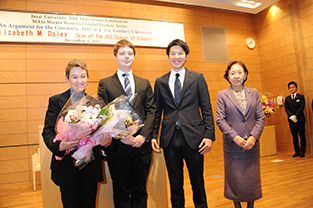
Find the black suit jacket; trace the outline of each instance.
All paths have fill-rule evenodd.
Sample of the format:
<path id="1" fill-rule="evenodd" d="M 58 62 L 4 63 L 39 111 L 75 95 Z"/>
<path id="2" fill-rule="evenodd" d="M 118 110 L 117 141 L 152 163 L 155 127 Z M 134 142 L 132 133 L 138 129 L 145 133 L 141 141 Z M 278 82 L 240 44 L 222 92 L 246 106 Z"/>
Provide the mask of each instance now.
<path id="1" fill-rule="evenodd" d="M 79 168 L 75 167 L 73 161 L 75 160 L 70 156 L 73 154 L 72 152 L 64 157 L 62 160 L 56 160 L 55 156 L 63 157 L 66 151 L 59 151 L 60 141 L 52 142 L 56 135 L 55 127 L 59 113 L 70 97 L 70 90 L 68 90 L 61 94 L 55 95 L 49 98 L 49 105 L 47 110 L 45 119 L 45 123 L 42 135 L 46 145 L 51 152 L 53 153 L 51 163 L 51 169 L 52 173 L 51 177 L 54 183 L 59 186 L 71 186 L 75 184 L 78 176 Z M 90 172 L 90 177 L 94 177 L 95 181 L 99 182 L 103 181 L 102 169 L 102 165 L 100 152 L 99 145 L 93 148 L 95 160 L 83 168 L 82 171 Z"/>
<path id="2" fill-rule="evenodd" d="M 305 117 L 303 112 L 305 105 L 305 99 L 303 95 L 297 93 L 297 94 L 294 100 L 292 100 L 291 95 L 290 95 L 285 98 L 285 110 L 288 116 L 288 120 L 292 122 L 289 118 L 290 116 L 294 115 L 298 116 L 297 117 L 298 122 L 305 122 Z"/>
<path id="3" fill-rule="evenodd" d="M 156 107 L 154 101 L 154 97 L 152 89 L 149 80 L 142 78 L 138 77 L 134 75 L 135 88 L 135 92 L 137 95 L 133 103 L 133 107 L 144 122 L 144 126 L 135 134 L 140 135 L 146 136 L 147 140 L 138 150 L 142 153 L 146 153 L 151 152 L 151 147 L 150 142 L 153 129 Z M 123 87 L 118 78 L 117 73 L 109 77 L 100 80 L 98 88 L 98 96 L 108 103 L 112 101 L 121 95 L 126 95 Z M 113 139 L 112 144 L 108 147 L 107 151 L 114 151 L 117 145 L 120 147 L 118 148 L 122 154 L 128 154 L 132 149 L 131 145 L 126 145 L 118 140 Z"/>
<path id="4" fill-rule="evenodd" d="M 215 129 L 209 93 L 207 88 L 207 84 L 202 74 L 197 72 L 186 69 L 184 81 L 180 103 L 177 105 L 171 92 L 169 85 L 169 72 L 161 77 L 156 79 L 154 91 L 155 93 L 155 101 L 157 106 L 157 110 L 154 130 L 153 134 L 153 138 L 157 138 L 163 112 L 163 118 L 160 136 L 160 146 L 163 148 L 167 147 L 171 139 L 175 129 L 175 125 L 178 113 L 182 131 L 190 147 L 194 149 L 198 149 L 198 147 L 203 138 L 207 138 L 215 141 Z"/>

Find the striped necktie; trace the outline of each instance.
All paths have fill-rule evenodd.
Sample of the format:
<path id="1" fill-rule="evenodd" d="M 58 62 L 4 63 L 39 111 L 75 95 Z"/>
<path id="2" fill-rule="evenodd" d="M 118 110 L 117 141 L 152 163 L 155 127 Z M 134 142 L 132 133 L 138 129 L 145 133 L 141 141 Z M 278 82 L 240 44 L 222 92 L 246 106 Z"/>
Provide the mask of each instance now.
<path id="1" fill-rule="evenodd" d="M 132 92 L 129 77 L 128 79 L 129 74 L 125 74 L 125 72 L 122 76 L 125 78 L 124 81 L 124 86 L 125 92 L 128 97 L 132 95 Z"/>

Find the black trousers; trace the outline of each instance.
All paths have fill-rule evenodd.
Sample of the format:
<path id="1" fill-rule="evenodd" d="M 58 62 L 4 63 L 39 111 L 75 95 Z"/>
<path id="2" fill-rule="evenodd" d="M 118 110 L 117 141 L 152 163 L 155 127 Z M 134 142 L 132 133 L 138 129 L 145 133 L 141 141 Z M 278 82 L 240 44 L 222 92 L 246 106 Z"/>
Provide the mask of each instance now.
<path id="1" fill-rule="evenodd" d="M 146 186 L 147 178 L 151 162 L 151 152 L 144 154 L 140 153 L 137 148 L 133 148 L 130 154 L 124 154 L 120 152 L 113 152 L 109 154 L 107 159 L 110 173 L 113 183 L 113 194 L 114 204 L 115 208 L 147 208 L 147 195 Z"/>
<path id="2" fill-rule="evenodd" d="M 292 134 L 293 140 L 293 142 L 295 153 L 303 153 L 303 155 L 306 151 L 306 146 L 305 129 L 305 122 L 300 122 L 294 123 L 293 121 L 289 121 L 290 130 Z M 300 145 L 302 146 L 299 146 L 299 135 L 300 137 Z"/>
<path id="3" fill-rule="evenodd" d="M 204 163 L 203 155 L 199 155 L 198 149 L 192 149 L 187 143 L 184 137 L 182 130 L 176 129 L 171 140 L 170 144 L 165 148 L 163 150 L 169 178 L 171 190 L 171 202 L 173 208 L 184 208 L 185 204 L 183 184 L 184 184 L 183 167 L 184 165 L 183 160 L 185 160 L 189 174 L 190 180 L 192 186 L 193 194 L 193 198 L 194 204 L 196 208 L 207 208 L 206 193 L 205 193 L 203 173 L 203 161 Z"/>
<path id="4" fill-rule="evenodd" d="M 60 186 L 61 196 L 62 201 L 63 205 L 63 208 L 95 208 L 96 206 L 96 199 L 98 184 L 94 178 L 93 173 L 90 167 L 86 167 L 81 170 L 79 170 L 78 178 L 76 184 L 72 186 L 68 187 Z"/>

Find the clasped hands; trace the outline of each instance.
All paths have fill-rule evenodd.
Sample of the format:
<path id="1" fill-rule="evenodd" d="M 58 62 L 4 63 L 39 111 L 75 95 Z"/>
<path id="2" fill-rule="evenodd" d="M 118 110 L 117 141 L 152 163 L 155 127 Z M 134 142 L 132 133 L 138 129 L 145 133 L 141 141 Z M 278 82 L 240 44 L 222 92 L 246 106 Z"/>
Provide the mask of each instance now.
<path id="1" fill-rule="evenodd" d="M 120 140 L 123 143 L 127 145 L 129 145 L 133 147 L 139 147 L 146 141 L 145 137 L 141 135 L 137 135 L 136 137 L 130 136 L 125 137 Z"/>
<path id="2" fill-rule="evenodd" d="M 293 121 L 295 123 L 297 123 L 297 116 L 295 115 L 293 115 L 288 118 Z"/>
<path id="3" fill-rule="evenodd" d="M 250 150 L 254 147 L 256 140 L 257 139 L 253 136 L 248 136 L 250 137 L 246 140 L 241 137 L 238 134 L 233 140 L 236 144 L 245 150 Z"/>

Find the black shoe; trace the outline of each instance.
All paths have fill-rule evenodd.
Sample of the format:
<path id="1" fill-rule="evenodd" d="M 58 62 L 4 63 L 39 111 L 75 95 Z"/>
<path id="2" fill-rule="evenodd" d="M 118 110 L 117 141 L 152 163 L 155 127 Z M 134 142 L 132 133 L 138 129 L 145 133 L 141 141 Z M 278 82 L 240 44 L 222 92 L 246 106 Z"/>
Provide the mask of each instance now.
<path id="1" fill-rule="evenodd" d="M 295 153 L 292 157 L 297 157 L 301 155 L 299 153 Z"/>
<path id="2" fill-rule="evenodd" d="M 306 154 L 302 153 L 301 152 L 300 157 L 305 157 L 305 155 Z"/>

